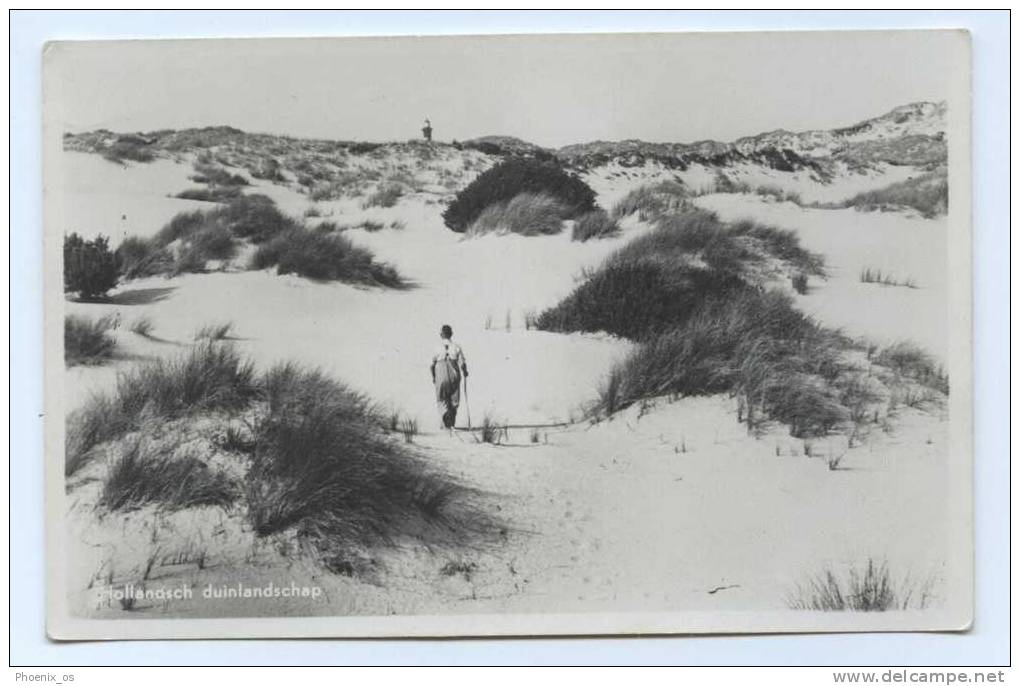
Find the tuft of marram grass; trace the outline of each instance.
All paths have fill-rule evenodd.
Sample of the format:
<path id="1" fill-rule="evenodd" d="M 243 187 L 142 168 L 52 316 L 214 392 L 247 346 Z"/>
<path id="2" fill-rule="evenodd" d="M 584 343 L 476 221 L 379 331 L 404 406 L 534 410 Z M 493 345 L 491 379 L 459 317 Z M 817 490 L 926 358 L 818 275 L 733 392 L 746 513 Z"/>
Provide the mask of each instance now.
<path id="1" fill-rule="evenodd" d="M 917 287 L 916 282 L 911 278 L 898 279 L 892 274 L 876 268 L 867 267 L 862 269 L 859 275 L 860 282 L 865 283 L 875 283 L 885 286 L 904 287 L 913 289 Z"/>
<path id="2" fill-rule="evenodd" d="M 206 324 L 197 329 L 194 335 L 194 341 L 200 341 L 206 340 L 211 341 L 221 341 L 231 338 L 233 331 L 233 324 L 230 322 L 216 323 Z"/>
<path id="3" fill-rule="evenodd" d="M 86 316 L 74 315 L 66 315 L 64 322 L 64 359 L 67 366 L 90 364 L 101 364 L 111 358 L 116 347 L 116 340 L 108 333 L 114 326 L 113 318 L 106 316 L 95 319 Z"/>
<path id="4" fill-rule="evenodd" d="M 294 273 L 311 279 L 339 281 L 349 283 L 392 288 L 403 288 L 408 285 L 393 266 L 377 262 L 370 250 L 356 245 L 343 235 L 315 231 L 296 227 L 260 246 L 253 256 L 252 268 L 263 269 L 274 266 L 280 274 Z"/>
<path id="5" fill-rule="evenodd" d="M 930 607 L 934 599 L 933 594 L 934 578 L 920 583 L 907 578 L 898 583 L 893 579 L 887 563 L 869 558 L 863 565 L 851 567 L 843 574 L 828 568 L 797 585 L 787 596 L 787 605 L 794 610 L 873 612 L 920 610 Z"/>
<path id="6" fill-rule="evenodd" d="M 228 507 L 240 497 L 239 485 L 224 472 L 211 468 L 195 454 L 181 450 L 175 445 L 136 436 L 122 444 L 120 453 L 112 462 L 104 479 L 98 505 L 111 510 L 130 510 L 153 504 L 170 511 L 201 506 Z"/>
<path id="7" fill-rule="evenodd" d="M 522 193 L 503 203 L 496 203 L 485 208 L 468 228 L 467 234 L 478 235 L 497 232 L 507 232 L 528 236 L 556 234 L 562 230 L 564 220 L 569 212 L 567 206 L 550 195 L 539 193 Z"/>
<path id="8" fill-rule="evenodd" d="M 92 395 L 83 405 L 68 416 L 65 449 L 65 473 L 70 476 L 90 461 L 94 447 L 138 429 L 145 415 L 165 420 L 205 411 L 222 410 L 237 410 L 247 405 L 257 394 L 253 366 L 230 345 L 203 342 L 181 357 L 147 363 L 119 376 L 113 392 Z"/>
<path id="9" fill-rule="evenodd" d="M 594 239 L 612 238 L 620 234 L 620 224 L 603 210 L 599 209 L 580 216 L 576 219 L 572 229 L 571 237 L 573 241 L 583 242 Z"/>
<path id="10" fill-rule="evenodd" d="M 133 320 L 130 326 L 130 330 L 137 335 L 144 337 L 150 337 L 154 325 L 152 319 L 146 316 L 142 316 Z"/>

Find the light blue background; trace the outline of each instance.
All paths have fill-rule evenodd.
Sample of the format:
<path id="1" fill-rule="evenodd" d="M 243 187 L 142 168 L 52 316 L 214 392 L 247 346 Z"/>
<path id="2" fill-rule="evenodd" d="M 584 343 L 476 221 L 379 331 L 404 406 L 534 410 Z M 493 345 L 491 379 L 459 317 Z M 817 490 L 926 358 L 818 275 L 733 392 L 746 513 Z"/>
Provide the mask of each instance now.
<path id="1" fill-rule="evenodd" d="M 355 12 L 180 11 L 140 12 L 12 12 L 10 25 L 11 89 L 11 419 L 11 665 L 207 664 L 602 664 L 1003 665 L 1009 662 L 1009 394 L 1006 371 L 1009 367 L 1009 167 L 1009 15 L 1005 12 L 927 11 L 909 12 L 855 11 L 453 12 L 401 11 Z M 968 28 L 972 33 L 974 74 L 975 433 L 977 608 L 975 628 L 967 634 L 918 634 L 445 641 L 218 641 L 55 644 L 44 633 L 45 580 L 42 451 L 41 102 L 40 69 L 43 41 L 69 39 L 524 32 L 840 29 Z"/>

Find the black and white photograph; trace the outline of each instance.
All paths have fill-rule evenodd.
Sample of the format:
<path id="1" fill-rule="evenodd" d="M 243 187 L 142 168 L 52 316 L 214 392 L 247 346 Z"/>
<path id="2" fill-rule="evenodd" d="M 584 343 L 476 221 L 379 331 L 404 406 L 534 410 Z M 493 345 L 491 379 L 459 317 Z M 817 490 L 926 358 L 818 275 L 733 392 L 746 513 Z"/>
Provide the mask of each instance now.
<path id="1" fill-rule="evenodd" d="M 963 30 L 294 38 L 50 42 L 42 54 L 45 275 L 47 630 L 52 639 L 506 636 L 864 631 L 963 631 L 973 619 L 970 38 Z"/>

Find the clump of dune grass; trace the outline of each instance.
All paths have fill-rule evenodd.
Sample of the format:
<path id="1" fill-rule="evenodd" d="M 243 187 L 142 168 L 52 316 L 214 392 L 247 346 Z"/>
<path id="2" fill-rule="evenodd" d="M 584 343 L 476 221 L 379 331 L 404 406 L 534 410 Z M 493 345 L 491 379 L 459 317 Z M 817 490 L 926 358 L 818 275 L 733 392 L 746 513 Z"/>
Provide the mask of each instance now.
<path id="1" fill-rule="evenodd" d="M 134 333 L 138 335 L 146 338 L 150 337 L 154 325 L 152 319 L 146 316 L 140 316 L 133 320 L 130 326 L 130 330 Z"/>
<path id="2" fill-rule="evenodd" d="M 114 320 L 108 316 L 95 319 L 79 315 L 66 315 L 64 322 L 64 359 L 67 366 L 94 364 L 101 364 L 111 358 L 116 347 L 116 340 L 108 333 L 114 326 Z"/>
<path id="3" fill-rule="evenodd" d="M 327 234 L 302 228 L 295 228 L 260 246 L 253 256 L 252 268 L 263 269 L 274 266 L 279 274 L 295 274 L 313 279 L 394 288 L 402 288 L 408 285 L 393 266 L 376 261 L 371 251 L 366 248 L 358 246 L 342 235 Z"/>
<path id="4" fill-rule="evenodd" d="M 224 203 L 234 199 L 240 196 L 241 192 L 239 188 L 235 186 L 214 186 L 206 188 L 193 188 L 178 192 L 174 197 L 181 199 L 192 200 L 215 203 Z"/>
<path id="5" fill-rule="evenodd" d="M 233 324 L 230 322 L 216 323 L 206 324 L 200 327 L 194 334 L 194 341 L 200 341 L 204 340 L 213 341 L 220 341 L 225 340 L 231 337 L 233 330 Z"/>
<path id="6" fill-rule="evenodd" d="M 65 447 L 65 474 L 72 475 L 90 460 L 92 448 L 138 429 L 144 414 L 164 420 L 213 410 L 239 410 L 248 404 L 257 394 L 253 367 L 232 346 L 205 341 L 196 345 L 186 354 L 178 358 L 162 359 L 140 365 L 129 372 L 120 375 L 112 392 L 92 395 L 83 405 L 68 416 Z"/>
<path id="7" fill-rule="evenodd" d="M 363 204 L 364 209 L 375 206 L 386 208 L 390 208 L 395 206 L 404 193 L 403 187 L 395 183 L 380 185 L 377 190 L 368 197 Z"/>
<path id="8" fill-rule="evenodd" d="M 927 609 L 932 603 L 934 579 L 918 582 L 907 578 L 898 583 L 893 579 L 887 563 L 870 558 L 861 567 L 849 567 L 848 572 L 840 573 L 827 569 L 810 577 L 789 593 L 786 600 L 788 606 L 794 610 L 874 612 L 917 610 Z"/>
<path id="9" fill-rule="evenodd" d="M 414 437 L 418 435 L 419 429 L 417 420 L 410 418 L 405 418 L 401 420 L 399 427 L 400 431 L 404 438 L 406 443 L 413 443 Z"/>
<path id="10" fill-rule="evenodd" d="M 228 507 L 240 497 L 239 485 L 223 471 L 211 468 L 195 454 L 181 450 L 176 445 L 137 436 L 122 443 L 120 452 L 112 462 L 104 479 L 98 505 L 111 510 L 129 510 L 153 504 L 168 511 L 200 506 L 213 506 Z"/>
<path id="11" fill-rule="evenodd" d="M 231 259 L 236 253 L 239 241 L 261 244 L 298 226 L 296 222 L 279 211 L 271 199 L 263 195 L 253 194 L 233 198 L 226 205 L 207 211 L 194 211 L 178 213 L 150 239 L 127 237 L 116 251 L 120 273 L 129 279 L 162 274 L 174 275 L 186 272 L 202 272 L 212 260 L 224 261 Z"/>
<path id="12" fill-rule="evenodd" d="M 244 186 L 249 185 L 247 179 L 238 174 L 233 174 L 225 169 L 214 164 L 206 163 L 199 161 L 194 164 L 195 174 L 190 177 L 193 182 L 206 184 L 212 186 Z"/>
<path id="13" fill-rule="evenodd" d="M 372 233 L 380 231 L 385 227 L 381 222 L 366 220 L 355 225 L 354 228 L 361 229 L 367 232 Z"/>
<path id="14" fill-rule="evenodd" d="M 948 181 L 945 170 L 941 169 L 933 172 L 892 184 L 883 188 L 858 194 L 836 205 L 838 207 L 851 207 L 865 211 L 883 210 L 907 207 L 917 210 L 924 218 L 930 219 L 948 213 Z"/>
<path id="15" fill-rule="evenodd" d="M 508 431 L 505 424 L 496 419 L 493 415 L 486 413 L 476 435 L 476 442 L 498 445 L 504 442 L 508 437 Z"/>
<path id="16" fill-rule="evenodd" d="M 604 210 L 599 209 L 582 215 L 575 220 L 572 230 L 571 238 L 575 241 L 583 242 L 594 239 L 610 238 L 619 235 L 620 231 L 619 223 L 608 215 Z"/>
<path id="17" fill-rule="evenodd" d="M 486 530 L 488 520 L 474 507 L 476 493 L 429 465 L 409 447 L 388 437 L 381 427 L 384 419 L 366 397 L 316 370 L 285 363 L 268 370 L 260 381 L 267 409 L 255 431 L 255 449 L 246 487 L 249 520 L 257 536 L 267 536 L 290 529 L 325 556 L 377 545 L 392 545 L 406 537 L 416 537 L 434 543 L 461 543 Z"/>
<path id="18" fill-rule="evenodd" d="M 777 260 L 791 270 L 812 274 L 825 274 L 821 257 L 801 248 L 794 233 L 748 221 L 723 223 L 712 213 L 700 210 L 687 210 L 681 213 L 659 216 L 654 230 L 635 239 L 613 253 L 596 269 L 586 272 L 580 284 L 558 305 L 541 313 L 537 321 L 538 328 L 554 331 L 603 331 L 638 340 L 667 329 L 686 320 L 701 302 L 710 297 L 727 295 L 756 285 L 756 274 L 770 260 Z"/>
<path id="19" fill-rule="evenodd" d="M 791 275 L 791 286 L 795 292 L 801 295 L 807 294 L 809 290 L 809 286 L 808 275 L 803 272 L 798 272 Z"/>
<path id="20" fill-rule="evenodd" d="M 614 219 L 621 219 L 636 213 L 641 221 L 652 221 L 667 213 L 681 210 L 686 204 L 686 200 L 692 195 L 687 187 L 683 183 L 673 180 L 667 180 L 658 183 L 643 185 L 631 191 L 621 199 L 613 206 L 611 214 Z"/>
<path id="21" fill-rule="evenodd" d="M 943 367 L 935 362 L 934 358 L 918 346 L 908 341 L 901 341 L 882 349 L 873 358 L 874 362 L 890 369 L 901 376 L 911 379 L 922 385 L 936 390 L 944 394 L 949 394 L 949 379 Z"/>
<path id="22" fill-rule="evenodd" d="M 862 269 L 859 275 L 860 282 L 865 283 L 872 283 L 887 286 L 912 288 L 917 288 L 916 282 L 911 278 L 898 279 L 892 274 L 875 268 L 867 267 Z"/>
<path id="23" fill-rule="evenodd" d="M 568 213 L 567 207 L 553 196 L 541 193 L 522 193 L 505 202 L 497 203 L 486 207 L 477 217 L 467 230 L 467 234 L 476 235 L 497 232 L 507 232 L 528 236 L 556 234 L 562 230 L 563 222 Z"/>

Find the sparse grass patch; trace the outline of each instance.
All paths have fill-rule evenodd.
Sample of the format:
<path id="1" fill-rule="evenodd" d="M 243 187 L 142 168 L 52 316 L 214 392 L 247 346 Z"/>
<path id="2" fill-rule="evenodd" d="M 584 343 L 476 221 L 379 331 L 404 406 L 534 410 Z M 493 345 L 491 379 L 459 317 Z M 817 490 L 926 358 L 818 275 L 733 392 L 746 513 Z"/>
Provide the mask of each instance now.
<path id="1" fill-rule="evenodd" d="M 477 442 L 498 445 L 505 441 L 508 436 L 506 426 L 490 414 L 486 412 L 475 438 Z"/>
<path id="2" fill-rule="evenodd" d="M 686 201 L 691 195 L 686 186 L 679 181 L 667 180 L 658 183 L 643 185 L 631 191 L 613 206 L 611 214 L 614 219 L 621 219 L 636 213 L 641 221 L 652 221 L 669 212 L 679 211 L 686 207 Z"/>
<path id="3" fill-rule="evenodd" d="M 874 269 L 869 266 L 861 270 L 859 277 L 860 282 L 865 283 L 873 283 L 885 286 L 904 287 L 913 289 L 918 287 L 913 279 L 908 277 L 904 279 L 900 280 L 896 278 L 890 273 L 884 272 L 880 269 Z"/>
<path id="4" fill-rule="evenodd" d="M 396 205 L 399 200 L 404 194 L 403 187 L 398 184 L 392 183 L 382 185 L 371 195 L 370 195 L 362 205 L 366 208 L 376 206 L 386 208 L 390 208 Z"/>
<path id="5" fill-rule="evenodd" d="M 875 363 L 884 366 L 905 377 L 945 394 L 949 394 L 949 381 L 948 376 L 942 366 L 937 364 L 932 356 L 915 344 L 907 341 L 901 341 L 880 350 L 874 358 Z"/>
<path id="6" fill-rule="evenodd" d="M 64 321 L 64 359 L 67 366 L 90 364 L 101 364 L 111 358 L 116 347 L 116 340 L 108 333 L 114 326 L 114 320 L 108 316 L 94 319 L 85 316 L 67 315 Z"/>
<path id="7" fill-rule="evenodd" d="M 906 579 L 899 583 L 895 582 L 886 563 L 869 558 L 861 567 L 850 567 L 846 573 L 838 574 L 831 569 L 827 569 L 798 585 L 787 597 L 787 605 L 794 610 L 874 612 L 913 610 L 923 610 L 930 606 L 933 600 L 933 580 L 919 583 Z"/>

